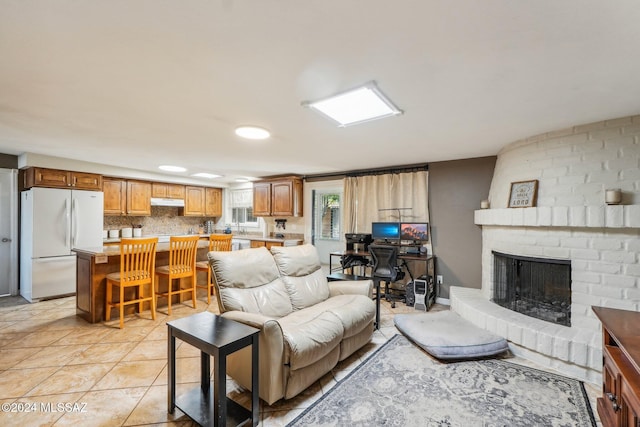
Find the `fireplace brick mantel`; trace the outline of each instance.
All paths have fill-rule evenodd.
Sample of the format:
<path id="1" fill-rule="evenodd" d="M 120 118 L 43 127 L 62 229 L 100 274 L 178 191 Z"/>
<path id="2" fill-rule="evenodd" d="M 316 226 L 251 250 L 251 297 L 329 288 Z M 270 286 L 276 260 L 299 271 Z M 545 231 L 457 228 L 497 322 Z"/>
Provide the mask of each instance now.
<path id="1" fill-rule="evenodd" d="M 587 228 L 640 228 L 640 205 L 595 205 L 593 206 L 555 206 L 524 208 L 509 208 L 476 210 L 474 214 L 475 225 L 492 226 L 552 227 Z"/>

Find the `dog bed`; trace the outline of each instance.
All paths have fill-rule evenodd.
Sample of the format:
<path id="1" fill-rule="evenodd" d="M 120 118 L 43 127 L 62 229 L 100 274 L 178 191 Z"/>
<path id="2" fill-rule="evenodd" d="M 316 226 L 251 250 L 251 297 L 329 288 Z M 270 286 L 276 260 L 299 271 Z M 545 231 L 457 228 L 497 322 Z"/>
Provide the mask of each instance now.
<path id="1" fill-rule="evenodd" d="M 394 315 L 394 323 L 401 332 L 416 344 L 433 356 L 439 359 L 467 359 L 485 357 L 499 354 L 509 349 L 506 339 L 475 326 L 452 311 L 441 311 L 432 313 L 402 314 Z"/>

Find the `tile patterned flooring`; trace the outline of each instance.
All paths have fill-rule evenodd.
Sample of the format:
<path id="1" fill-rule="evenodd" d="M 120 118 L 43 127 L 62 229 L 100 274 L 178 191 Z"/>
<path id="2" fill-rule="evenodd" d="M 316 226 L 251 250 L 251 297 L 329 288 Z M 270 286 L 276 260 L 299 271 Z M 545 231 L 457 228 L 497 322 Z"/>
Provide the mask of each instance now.
<path id="1" fill-rule="evenodd" d="M 124 330 L 118 329 L 118 318 L 106 323 L 90 324 L 75 315 L 75 296 L 28 304 L 19 297 L 0 298 L 0 403 L 4 409 L 0 413 L 0 426 L 60 426 L 71 425 L 94 426 L 192 426 L 197 425 L 178 409 L 171 415 L 167 413 L 167 321 L 204 311 L 219 313 L 215 301 L 207 307 L 205 293 L 199 293 L 196 310 L 189 305 L 179 304 L 174 307 L 172 316 L 167 316 L 161 307 L 154 322 L 148 312 L 126 317 Z M 383 302 L 381 309 L 381 329 L 375 332 L 370 343 L 339 365 L 332 371 L 295 398 L 260 407 L 261 427 L 284 426 L 325 393 L 381 345 L 398 332 L 393 323 L 394 314 L 415 311 L 401 303 L 391 310 L 389 303 Z M 197 386 L 199 382 L 199 351 L 187 344 L 178 341 L 177 360 L 177 387 Z M 250 408 L 250 395 L 229 379 L 227 385 L 231 398 Z M 586 385 L 595 412 L 594 400 L 600 387 Z M 448 307 L 436 305 L 431 310 L 442 310 Z M 512 362 L 532 363 L 513 357 Z M 7 404 L 14 409 L 21 411 L 6 412 Z"/>

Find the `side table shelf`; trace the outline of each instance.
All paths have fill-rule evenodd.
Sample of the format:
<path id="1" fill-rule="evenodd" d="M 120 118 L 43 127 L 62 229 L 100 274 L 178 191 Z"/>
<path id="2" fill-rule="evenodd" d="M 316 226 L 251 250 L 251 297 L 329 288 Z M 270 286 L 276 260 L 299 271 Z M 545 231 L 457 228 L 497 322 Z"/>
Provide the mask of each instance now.
<path id="1" fill-rule="evenodd" d="M 259 418 L 258 343 L 259 330 L 229 319 L 205 311 L 194 315 L 168 322 L 168 412 L 173 413 L 176 407 L 202 426 L 248 425 L 257 426 Z M 252 400 L 251 410 L 248 410 L 227 397 L 226 392 L 226 356 L 248 346 L 251 346 L 252 354 Z M 176 397 L 176 338 L 201 350 L 201 378 L 200 387 L 192 388 Z M 214 356 L 214 377 L 212 382 L 210 378 L 211 366 L 211 356 Z"/>

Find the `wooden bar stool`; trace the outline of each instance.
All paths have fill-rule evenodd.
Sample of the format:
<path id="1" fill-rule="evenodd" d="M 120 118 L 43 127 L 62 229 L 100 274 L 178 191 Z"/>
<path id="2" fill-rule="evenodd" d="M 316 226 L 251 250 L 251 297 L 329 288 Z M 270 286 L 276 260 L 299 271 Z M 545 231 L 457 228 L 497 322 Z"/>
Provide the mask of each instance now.
<path id="1" fill-rule="evenodd" d="M 124 306 L 137 303 L 139 312 L 143 312 L 143 303 L 149 300 L 151 307 L 152 320 L 156 319 L 154 278 L 155 274 L 155 262 L 158 237 L 143 239 L 122 239 L 120 243 L 120 272 L 109 273 L 106 277 L 106 303 L 105 320 L 109 321 L 111 317 L 111 311 L 112 307 L 118 307 L 120 320 L 119 326 L 121 330 L 124 325 Z M 125 301 L 124 289 L 136 287 L 137 295 L 135 299 Z M 119 298 L 118 302 L 113 302 L 113 286 L 117 286 L 119 290 Z M 148 284 L 150 295 L 146 296 L 144 289 Z"/>
<path id="2" fill-rule="evenodd" d="M 209 252 L 214 251 L 231 251 L 232 245 L 232 239 L 233 235 L 229 234 L 211 234 L 209 237 Z M 207 290 L 207 304 L 210 304 L 212 292 L 214 288 L 212 278 L 210 266 L 208 261 L 200 261 L 196 263 L 196 270 L 199 271 L 206 272 L 207 276 L 207 283 L 203 285 L 195 285 L 199 288 L 203 288 Z"/>
<path id="3" fill-rule="evenodd" d="M 156 268 L 156 277 L 162 276 L 166 276 L 168 280 L 167 293 L 161 293 L 156 288 L 156 297 L 166 297 L 168 300 L 168 314 L 171 315 L 171 304 L 173 295 L 190 292 L 192 295 L 193 308 L 196 309 L 196 272 L 195 265 L 199 236 L 170 236 L 169 265 Z M 182 278 L 191 277 L 191 285 L 187 288 L 182 288 Z M 174 279 L 178 279 L 178 288 L 174 290 L 173 285 Z M 156 285 L 158 284 L 158 280 L 156 280 Z"/>

